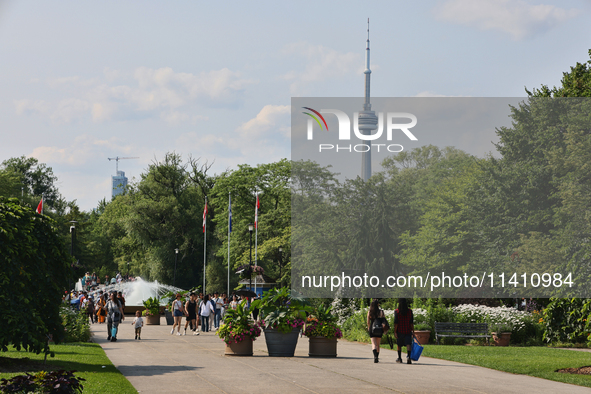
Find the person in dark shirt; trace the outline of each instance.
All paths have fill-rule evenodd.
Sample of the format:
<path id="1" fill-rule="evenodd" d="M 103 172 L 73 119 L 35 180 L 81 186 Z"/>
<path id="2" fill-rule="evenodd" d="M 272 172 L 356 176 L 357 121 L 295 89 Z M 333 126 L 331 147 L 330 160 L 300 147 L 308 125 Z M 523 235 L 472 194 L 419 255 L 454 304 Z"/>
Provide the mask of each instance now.
<path id="1" fill-rule="evenodd" d="M 388 331 L 388 323 L 385 317 L 384 311 L 379 308 L 379 301 L 374 299 L 371 304 L 368 312 L 367 319 L 367 325 L 372 345 L 372 349 L 374 356 L 374 363 L 379 363 L 379 356 L 380 346 L 382 335 Z"/>
<path id="2" fill-rule="evenodd" d="M 413 314 L 412 310 L 408 307 L 406 298 L 399 298 L 398 302 L 399 304 L 398 309 L 395 310 L 394 325 L 395 336 L 397 340 L 397 346 L 398 356 L 397 363 L 402 363 L 401 352 L 402 346 L 407 346 L 407 364 L 412 364 L 410 357 L 412 338 L 414 334 Z"/>

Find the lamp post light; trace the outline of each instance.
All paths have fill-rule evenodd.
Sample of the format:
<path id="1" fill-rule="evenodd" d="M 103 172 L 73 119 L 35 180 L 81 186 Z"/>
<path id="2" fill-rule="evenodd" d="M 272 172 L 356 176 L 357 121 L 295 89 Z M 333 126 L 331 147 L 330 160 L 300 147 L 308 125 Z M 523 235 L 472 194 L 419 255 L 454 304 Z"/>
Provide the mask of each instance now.
<path id="1" fill-rule="evenodd" d="M 75 226 L 77 222 L 78 221 L 73 220 L 69 222 L 72 223 L 70 227 L 71 239 L 71 256 L 74 257 L 74 248 L 75 232 L 76 228 Z M 73 274 L 74 272 L 73 267 L 71 265 L 71 270 Z M 72 288 L 71 282 L 70 284 L 70 288 Z"/>
<path id="2" fill-rule="evenodd" d="M 173 282 L 173 286 L 176 286 L 176 271 L 178 256 L 179 249 L 177 248 L 175 248 L 175 264 L 174 273 Z"/>
<path id="3" fill-rule="evenodd" d="M 280 271 L 279 284 L 281 288 L 282 286 L 282 255 L 283 249 L 281 246 L 278 248 L 279 254 L 279 265 Z"/>
<path id="4" fill-rule="evenodd" d="M 254 228 L 254 224 L 250 223 L 252 224 L 248 224 L 248 228 L 250 236 L 250 252 L 249 271 L 249 290 L 252 291 L 252 235 Z M 250 296 L 249 298 L 249 303 L 250 301 Z"/>

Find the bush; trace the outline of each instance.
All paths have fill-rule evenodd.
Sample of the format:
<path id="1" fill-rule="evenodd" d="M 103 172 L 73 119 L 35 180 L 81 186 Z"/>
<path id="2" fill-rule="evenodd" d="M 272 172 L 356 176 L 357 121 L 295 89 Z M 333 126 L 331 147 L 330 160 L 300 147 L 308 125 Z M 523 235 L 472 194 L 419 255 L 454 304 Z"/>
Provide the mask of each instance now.
<path id="1" fill-rule="evenodd" d="M 344 338 L 351 341 L 364 342 L 370 342 L 370 338 L 367 329 L 367 309 L 362 309 L 355 313 L 348 318 L 342 325 Z"/>
<path id="2" fill-rule="evenodd" d="M 61 317 L 65 335 L 64 342 L 89 342 L 91 335 L 89 321 L 88 317 L 84 309 L 79 312 L 73 309 L 66 304 L 62 304 L 60 311 L 60 317 Z"/>
<path id="3" fill-rule="evenodd" d="M 590 325 L 591 317 L 591 299 L 569 298 L 571 299 L 560 299 L 554 298 L 544 311 L 543 315 L 540 321 L 544 327 L 543 340 L 548 343 L 560 342 L 567 343 L 583 343 L 588 341 L 591 329 Z"/>
<path id="4" fill-rule="evenodd" d="M 75 371 L 60 370 L 51 372 L 42 371 L 34 375 L 28 374 L 15 376 L 10 379 L 0 379 L 0 390 L 4 393 L 27 393 L 31 392 L 48 393 L 82 393 L 83 389 L 81 382 L 86 380 L 83 378 L 73 376 Z"/>

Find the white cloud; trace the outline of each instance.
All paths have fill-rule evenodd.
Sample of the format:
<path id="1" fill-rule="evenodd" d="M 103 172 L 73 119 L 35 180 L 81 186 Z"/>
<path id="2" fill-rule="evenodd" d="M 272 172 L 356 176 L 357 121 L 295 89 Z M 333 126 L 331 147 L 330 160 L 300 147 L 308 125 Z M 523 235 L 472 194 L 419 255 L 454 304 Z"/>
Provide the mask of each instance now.
<path id="1" fill-rule="evenodd" d="M 14 101 L 16 112 L 20 115 L 29 115 L 34 114 L 48 119 L 57 124 L 89 119 L 95 122 L 152 117 L 171 123 L 194 122 L 207 119 L 205 115 L 195 114 L 198 106 L 229 107 L 236 106 L 242 99 L 242 95 L 246 87 L 256 82 L 241 77 L 240 73 L 234 72 L 226 68 L 198 74 L 175 72 L 169 67 L 154 69 L 140 67 L 133 72 L 133 82 L 127 77 L 127 84 L 115 84 L 114 81 L 126 77 L 116 70 L 105 69 L 102 78 L 84 79 L 76 76 L 56 78 L 47 81 L 47 85 L 52 90 L 67 96 L 53 100 L 20 99 Z"/>
<path id="2" fill-rule="evenodd" d="M 532 4 L 523 0 L 449 0 L 433 9 L 439 19 L 468 26 L 475 26 L 482 30 L 498 30 L 509 34 L 515 39 L 521 39 L 541 34 L 578 15 L 578 10 L 573 9 L 567 10 L 552 5 L 540 4 Z"/>
<path id="3" fill-rule="evenodd" d="M 347 75 L 362 70 L 364 65 L 362 54 L 350 52 L 344 53 L 319 45 L 314 45 L 304 42 L 289 44 L 284 48 L 283 52 L 287 55 L 297 55 L 306 58 L 306 65 L 304 71 L 291 71 L 283 75 L 282 78 L 292 82 L 290 87 L 292 94 L 297 93 L 300 89 L 307 84 L 319 81 L 323 81 Z"/>
<path id="4" fill-rule="evenodd" d="M 242 124 L 237 130 L 243 138 L 259 138 L 263 137 L 268 133 L 281 133 L 289 138 L 289 134 L 285 133 L 289 131 L 286 125 L 289 125 L 290 106 L 284 105 L 266 105 L 257 115 L 256 117 Z"/>
<path id="5" fill-rule="evenodd" d="M 181 146 L 195 156 L 206 159 L 214 157 L 218 168 L 232 167 L 244 163 L 271 162 L 289 156 L 290 120 L 290 107 L 286 105 L 265 105 L 255 117 L 243 123 L 233 131 L 224 135 L 216 134 L 204 134 L 193 132 L 183 134 L 175 141 L 177 146 Z"/>
<path id="6" fill-rule="evenodd" d="M 69 146 L 41 146 L 34 148 L 32 152 L 29 156 L 37 158 L 40 162 L 60 164 L 66 164 L 80 166 L 94 159 L 107 157 L 110 152 L 119 152 L 126 155 L 132 151 L 132 147 L 122 145 L 120 140 L 114 137 L 107 140 L 100 140 L 88 135 L 82 135 L 75 138 Z"/>

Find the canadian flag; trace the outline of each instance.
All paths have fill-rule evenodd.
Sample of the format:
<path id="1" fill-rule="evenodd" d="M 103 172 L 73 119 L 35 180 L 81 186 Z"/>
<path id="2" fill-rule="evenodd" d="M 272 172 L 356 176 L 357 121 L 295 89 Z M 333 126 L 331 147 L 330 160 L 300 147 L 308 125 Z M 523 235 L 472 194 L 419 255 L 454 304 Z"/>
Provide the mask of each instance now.
<path id="1" fill-rule="evenodd" d="M 258 210 L 260 207 L 260 205 L 259 196 L 257 192 L 256 197 L 255 214 L 255 221 L 254 226 L 255 224 L 255 229 L 258 228 Z"/>
<path id="2" fill-rule="evenodd" d="M 206 201 L 203 214 L 203 233 L 205 233 L 206 229 L 206 219 L 208 211 L 207 202 L 208 201 Z"/>
<path id="3" fill-rule="evenodd" d="M 42 214 L 43 210 L 43 196 L 40 201 L 36 210 L 36 211 L 38 214 Z"/>

